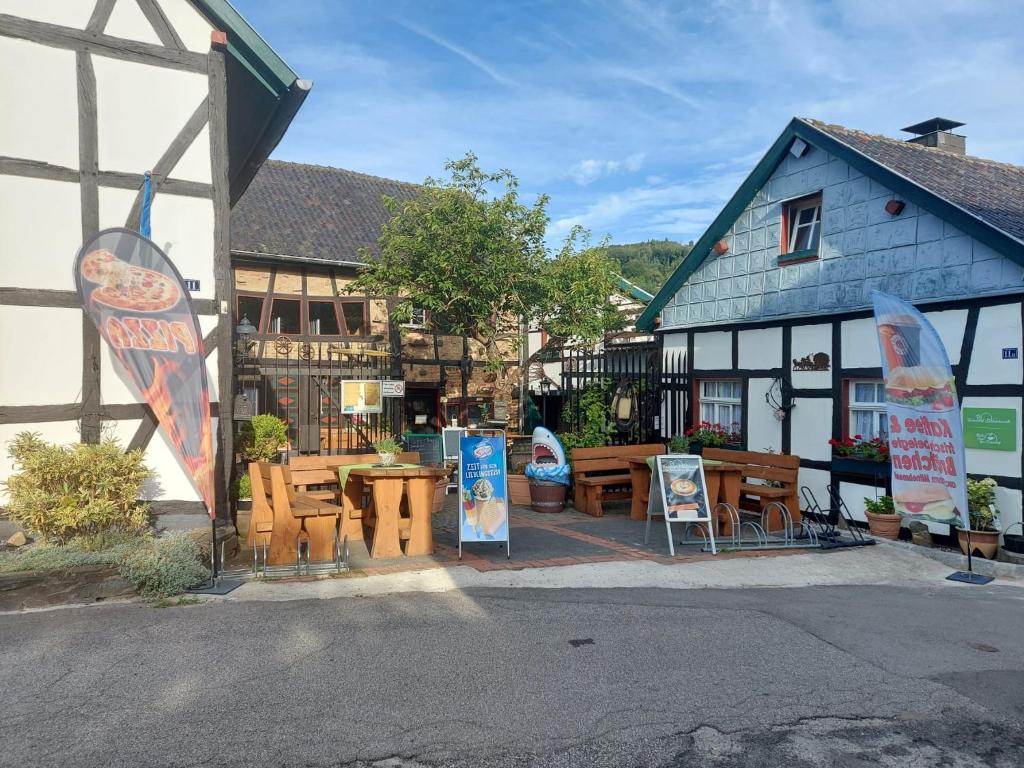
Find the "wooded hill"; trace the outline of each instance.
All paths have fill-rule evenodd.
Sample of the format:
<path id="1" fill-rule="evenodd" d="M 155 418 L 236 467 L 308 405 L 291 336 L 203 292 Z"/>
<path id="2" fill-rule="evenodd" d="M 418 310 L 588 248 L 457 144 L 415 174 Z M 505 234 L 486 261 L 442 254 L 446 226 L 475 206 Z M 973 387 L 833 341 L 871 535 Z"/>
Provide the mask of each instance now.
<path id="1" fill-rule="evenodd" d="M 685 244 L 669 240 L 652 240 L 646 242 L 608 246 L 608 253 L 619 262 L 622 276 L 636 285 L 653 294 L 657 292 L 668 277 L 692 248 L 693 242 Z"/>

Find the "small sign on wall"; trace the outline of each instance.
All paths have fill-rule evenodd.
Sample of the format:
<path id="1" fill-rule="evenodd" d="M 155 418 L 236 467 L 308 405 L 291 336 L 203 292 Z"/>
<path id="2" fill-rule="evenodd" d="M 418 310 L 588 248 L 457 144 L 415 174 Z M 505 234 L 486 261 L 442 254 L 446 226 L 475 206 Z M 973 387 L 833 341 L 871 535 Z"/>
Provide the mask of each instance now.
<path id="1" fill-rule="evenodd" d="M 1018 359 L 1019 354 L 1019 349 L 1015 347 L 1013 348 L 1008 347 L 1006 348 L 1002 348 L 1002 359 L 1007 360 L 1014 360 Z"/>
<path id="2" fill-rule="evenodd" d="M 381 390 L 383 398 L 393 398 L 404 397 L 405 393 L 405 382 L 401 380 L 386 380 L 381 382 Z"/>
<path id="3" fill-rule="evenodd" d="M 200 280 L 196 279 L 183 279 L 183 283 L 186 289 L 190 292 L 196 292 L 200 291 Z"/>
<path id="4" fill-rule="evenodd" d="M 964 407 L 963 411 L 965 447 L 985 450 L 1016 451 L 1016 437 L 1017 413 L 1015 408 L 988 408 Z"/>

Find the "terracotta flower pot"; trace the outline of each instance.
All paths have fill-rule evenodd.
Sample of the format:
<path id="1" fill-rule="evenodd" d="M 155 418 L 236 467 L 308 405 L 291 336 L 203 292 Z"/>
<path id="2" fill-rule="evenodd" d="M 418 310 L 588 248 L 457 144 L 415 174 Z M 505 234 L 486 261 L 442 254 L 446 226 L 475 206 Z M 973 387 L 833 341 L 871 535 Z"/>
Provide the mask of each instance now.
<path id="1" fill-rule="evenodd" d="M 972 529 L 970 532 L 970 542 L 973 554 L 978 555 L 978 554 L 987 559 L 994 559 L 998 549 L 999 532 L 995 531 L 977 531 Z M 968 554 L 967 533 L 964 529 L 958 529 L 958 538 L 961 550 L 965 555 Z"/>
<path id="2" fill-rule="evenodd" d="M 509 474 L 507 478 L 508 483 L 509 501 L 511 505 L 527 506 L 531 504 L 531 499 L 528 479 L 525 475 Z"/>
<path id="3" fill-rule="evenodd" d="M 899 536 L 901 520 L 901 516 L 896 514 L 877 514 L 866 510 L 870 533 L 875 536 L 891 540 L 896 540 Z"/>

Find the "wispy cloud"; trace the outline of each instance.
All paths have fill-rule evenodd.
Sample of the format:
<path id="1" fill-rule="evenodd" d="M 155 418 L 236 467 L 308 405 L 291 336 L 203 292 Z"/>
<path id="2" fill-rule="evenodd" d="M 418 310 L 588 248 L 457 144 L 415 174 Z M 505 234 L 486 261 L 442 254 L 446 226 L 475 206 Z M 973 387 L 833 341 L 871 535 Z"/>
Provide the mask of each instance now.
<path id="1" fill-rule="evenodd" d="M 517 83 L 503 75 L 487 62 L 477 55 L 421 26 L 407 20 L 399 20 L 398 23 L 410 31 L 428 40 L 460 57 L 500 84 L 507 86 L 513 86 Z"/>
<path id="2" fill-rule="evenodd" d="M 641 168 L 645 157 L 643 153 L 634 153 L 621 160 L 610 160 L 588 159 L 582 160 L 570 167 L 568 175 L 577 185 L 587 186 L 603 176 L 611 175 L 621 171 L 630 172 L 636 172 Z"/>

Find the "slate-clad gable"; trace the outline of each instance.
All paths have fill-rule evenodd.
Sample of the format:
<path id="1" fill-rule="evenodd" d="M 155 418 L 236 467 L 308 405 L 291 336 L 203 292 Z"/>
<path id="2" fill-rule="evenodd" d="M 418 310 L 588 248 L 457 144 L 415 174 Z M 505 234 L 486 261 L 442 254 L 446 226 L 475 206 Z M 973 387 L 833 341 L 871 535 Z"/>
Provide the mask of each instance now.
<path id="1" fill-rule="evenodd" d="M 419 185 L 329 167 L 268 160 L 257 174 L 247 191 L 231 212 L 231 249 L 237 252 L 351 263 L 361 261 L 360 247 L 375 253 L 382 225 L 392 217 L 381 201 L 383 195 L 404 199 L 415 197 L 420 191 Z"/>
<path id="2" fill-rule="evenodd" d="M 711 254 L 667 304 L 662 313 L 662 328 L 749 321 L 868 308 L 871 289 L 885 290 L 915 302 L 962 298 L 1024 289 L 1024 269 L 943 220 L 910 203 L 895 217 L 885 211 L 885 202 L 901 196 L 816 146 L 799 158 L 788 153 L 725 234 L 730 250 L 722 256 Z M 783 201 L 822 191 L 822 231 L 817 262 L 778 267 Z M 905 171 L 917 173 L 923 185 L 925 172 L 941 175 L 948 162 L 942 157 L 933 166 L 915 156 L 945 154 L 936 150 L 841 129 L 862 138 L 864 152 L 872 151 L 892 163 L 903 157 Z M 967 157 L 972 172 L 990 175 L 1006 185 L 1019 176 L 1019 189 L 1005 192 L 1010 199 L 1024 191 L 1024 169 Z M 980 193 L 965 191 L 954 202 L 962 204 L 981 199 Z M 839 134 L 838 127 L 812 123 L 818 128 Z M 1006 210 L 1002 218 L 1012 225 L 1017 216 Z"/>

